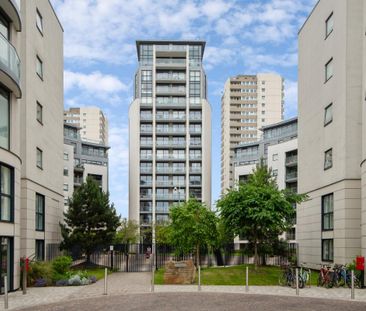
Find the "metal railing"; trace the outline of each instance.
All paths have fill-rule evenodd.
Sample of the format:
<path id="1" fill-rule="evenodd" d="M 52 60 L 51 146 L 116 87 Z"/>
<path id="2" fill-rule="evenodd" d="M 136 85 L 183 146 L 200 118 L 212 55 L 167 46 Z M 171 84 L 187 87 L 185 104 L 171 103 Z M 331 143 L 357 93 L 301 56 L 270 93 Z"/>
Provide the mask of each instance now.
<path id="1" fill-rule="evenodd" d="M 297 178 L 297 171 L 292 172 L 286 173 L 286 180 L 294 179 Z"/>
<path id="2" fill-rule="evenodd" d="M 176 128 L 172 127 L 162 128 L 157 127 L 156 130 L 157 133 L 183 133 L 183 135 L 186 131 L 186 129 L 184 128 Z"/>
<path id="3" fill-rule="evenodd" d="M 181 182 L 172 180 L 170 181 L 158 181 L 157 179 L 156 184 L 156 186 L 161 187 L 181 187 L 185 186 L 185 181 Z"/>
<path id="4" fill-rule="evenodd" d="M 163 85 L 165 86 L 157 86 L 156 88 L 156 92 L 159 93 L 176 94 L 184 94 L 186 93 L 186 89 L 185 86 L 179 86 L 173 87 L 167 86 Z"/>
<path id="5" fill-rule="evenodd" d="M 140 155 L 140 159 L 143 160 L 152 160 L 152 155 Z"/>
<path id="6" fill-rule="evenodd" d="M 179 197 L 179 195 L 171 194 L 156 194 L 156 199 L 159 200 L 169 200 L 174 201 L 183 200 L 185 199 L 185 195 L 183 194 L 182 193 Z"/>
<path id="7" fill-rule="evenodd" d="M 186 159 L 185 155 L 181 156 L 170 154 L 168 155 L 158 155 L 157 154 L 156 159 L 161 160 L 184 160 Z"/>
<path id="8" fill-rule="evenodd" d="M 172 58 L 171 59 L 165 58 L 157 58 L 156 61 L 156 65 L 179 65 L 184 66 L 186 65 L 186 61 L 185 59 L 181 59 L 177 58 L 176 59 Z"/>
<path id="9" fill-rule="evenodd" d="M 186 79 L 186 75 L 183 73 L 157 73 L 156 78 L 156 80 L 167 80 L 180 81 L 184 82 Z"/>
<path id="10" fill-rule="evenodd" d="M 156 172 L 159 173 L 173 174 L 176 173 L 185 173 L 186 171 L 186 169 L 184 168 L 158 168 L 157 167 Z"/>
<path id="11" fill-rule="evenodd" d="M 186 117 L 185 113 L 184 115 L 164 114 L 166 115 L 158 114 L 156 116 L 157 121 L 158 120 L 163 120 L 170 121 L 168 120 L 179 121 L 185 121 Z"/>

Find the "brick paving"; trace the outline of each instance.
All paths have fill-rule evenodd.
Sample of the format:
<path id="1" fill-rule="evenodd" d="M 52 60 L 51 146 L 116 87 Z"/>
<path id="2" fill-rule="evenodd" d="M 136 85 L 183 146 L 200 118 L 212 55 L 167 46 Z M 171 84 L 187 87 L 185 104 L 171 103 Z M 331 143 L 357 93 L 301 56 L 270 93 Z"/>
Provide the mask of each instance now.
<path id="1" fill-rule="evenodd" d="M 67 302 L 86 299 L 88 301 L 95 298 L 105 301 L 106 296 L 103 295 L 104 289 L 104 281 L 101 280 L 94 284 L 86 286 L 62 287 L 29 288 L 27 295 L 22 295 L 21 291 L 14 292 L 9 294 L 9 310 L 18 310 L 24 308 L 56 303 L 64 304 Z M 145 294 L 150 293 L 150 273 L 141 272 L 139 273 L 114 273 L 108 276 L 108 297 L 121 296 L 130 296 L 136 294 Z M 253 286 L 249 287 L 249 293 L 245 293 L 245 286 L 202 286 L 202 294 L 241 294 L 249 296 L 265 295 L 288 296 L 296 299 L 296 291 L 292 288 L 276 286 Z M 300 297 L 322 298 L 334 300 L 350 300 L 351 290 L 347 288 L 336 288 L 328 289 L 315 287 L 300 289 Z M 155 295 L 170 295 L 176 293 L 192 295 L 197 292 L 197 285 L 155 285 Z M 356 301 L 365 302 L 364 307 L 366 311 L 366 289 L 356 289 L 355 295 Z M 3 300 L 3 296 L 0 296 L 0 310 L 4 310 Z M 36 308 L 32 310 L 40 310 L 42 309 Z"/>

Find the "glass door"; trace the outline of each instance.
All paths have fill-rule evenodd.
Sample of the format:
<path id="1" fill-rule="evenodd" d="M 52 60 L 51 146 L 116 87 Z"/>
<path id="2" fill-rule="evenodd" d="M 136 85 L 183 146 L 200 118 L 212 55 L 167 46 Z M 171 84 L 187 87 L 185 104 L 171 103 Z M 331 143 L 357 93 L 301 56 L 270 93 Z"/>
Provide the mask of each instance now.
<path id="1" fill-rule="evenodd" d="M 4 277 L 7 276 L 8 280 L 8 290 L 12 290 L 13 273 L 12 272 L 12 238 L 6 237 L 0 237 L 0 291 L 2 295 L 4 292 Z"/>

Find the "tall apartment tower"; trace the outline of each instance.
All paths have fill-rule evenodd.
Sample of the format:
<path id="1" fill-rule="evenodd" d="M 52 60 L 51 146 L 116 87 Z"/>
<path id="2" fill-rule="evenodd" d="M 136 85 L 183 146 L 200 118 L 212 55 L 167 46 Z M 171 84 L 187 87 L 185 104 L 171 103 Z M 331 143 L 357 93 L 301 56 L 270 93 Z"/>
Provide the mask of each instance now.
<path id="1" fill-rule="evenodd" d="M 64 112 L 64 120 L 66 124 L 70 124 L 81 128 L 80 133 L 81 140 L 108 145 L 108 120 L 104 114 L 102 110 L 96 107 L 83 107 L 79 108 L 71 108 Z"/>
<path id="2" fill-rule="evenodd" d="M 268 74 L 246 75 L 241 75 L 229 78 L 225 83 L 224 92 L 221 103 L 221 125 L 222 131 L 221 154 L 221 190 L 223 194 L 227 189 L 233 186 L 234 177 L 233 172 L 234 150 L 235 146 L 244 143 L 254 142 L 260 140 L 262 135 L 260 129 L 264 126 L 270 125 L 279 122 L 283 120 L 284 107 L 283 78 L 276 74 L 266 73 Z"/>
<path id="3" fill-rule="evenodd" d="M 202 66 L 202 61 L 205 45 L 204 41 L 136 41 L 139 66 L 135 76 L 135 95 L 129 111 L 130 154 L 129 171 L 129 218 L 137 221 L 142 228 L 151 226 L 155 222 L 162 222 L 168 219 L 169 209 L 171 205 L 188 199 L 192 196 L 204 202 L 210 207 L 211 201 L 211 109 L 207 100 L 206 83 L 206 76 Z"/>
<path id="4" fill-rule="evenodd" d="M 341 0 L 319 0 L 299 33 L 299 105 L 298 109 L 299 115 L 298 155 L 299 159 L 298 184 L 300 193 L 307 193 L 310 199 L 298 206 L 297 217 L 297 228 L 299 248 L 299 261 L 309 263 L 319 268 L 318 264 L 332 262 L 340 264 L 350 263 L 360 254 L 366 256 L 366 124 L 366 2 L 362 0 L 345 1 Z"/>
<path id="5" fill-rule="evenodd" d="M 0 55 L 0 227 L 0 293 L 4 291 L 3 276 L 8 276 L 8 289 L 14 290 L 20 287 L 20 256 L 34 256 L 38 259 L 43 260 L 48 257 L 48 245 L 60 243 L 61 237 L 59 224 L 62 220 L 63 212 L 62 172 L 63 166 L 62 154 L 63 150 L 63 30 L 49 1 L 45 0 L 26 1 L 2 0 L 0 4 L 0 40 L 1 44 Z"/>

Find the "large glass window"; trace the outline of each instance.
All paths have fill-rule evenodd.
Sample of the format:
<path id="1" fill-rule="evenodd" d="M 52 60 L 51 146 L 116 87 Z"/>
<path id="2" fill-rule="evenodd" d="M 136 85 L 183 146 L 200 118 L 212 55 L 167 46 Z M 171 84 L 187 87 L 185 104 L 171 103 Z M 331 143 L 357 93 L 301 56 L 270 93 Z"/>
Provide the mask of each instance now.
<path id="1" fill-rule="evenodd" d="M 13 288 L 13 238 L 5 237 L 0 237 L 0 294 L 4 294 L 4 277 L 7 276 L 8 282 L 8 290 L 12 290 Z"/>
<path id="2" fill-rule="evenodd" d="M 0 34 L 4 36 L 5 38 L 9 40 L 9 24 L 7 20 L 1 15 L 1 12 L 0 15 Z"/>
<path id="3" fill-rule="evenodd" d="M 0 221 L 5 221 L 9 222 L 13 221 L 13 208 L 14 196 L 13 192 L 14 182 L 13 169 L 7 166 L 0 164 Z"/>
<path id="4" fill-rule="evenodd" d="M 325 126 L 332 122 L 333 118 L 333 115 L 332 110 L 333 104 L 328 105 L 325 109 L 324 120 L 324 126 Z"/>
<path id="5" fill-rule="evenodd" d="M 36 231 L 44 231 L 45 229 L 45 197 L 42 195 L 38 193 L 36 193 L 35 214 L 35 227 Z"/>
<path id="6" fill-rule="evenodd" d="M 334 250 L 333 239 L 323 239 L 322 242 L 322 261 L 333 261 L 334 257 Z"/>
<path id="7" fill-rule="evenodd" d="M 333 194 L 334 193 L 322 196 L 322 230 L 324 231 L 329 230 L 333 230 L 334 218 L 334 203 Z"/>
<path id="8" fill-rule="evenodd" d="M 153 46 L 151 45 L 141 45 L 140 48 L 140 53 L 141 57 L 140 57 L 142 66 L 143 65 L 152 65 L 153 61 Z"/>
<path id="9" fill-rule="evenodd" d="M 332 149 L 328 149 L 330 150 L 325 151 L 324 158 L 324 170 L 331 168 L 333 164 L 332 157 Z"/>
<path id="10" fill-rule="evenodd" d="M 0 147 L 2 148 L 9 149 L 10 147 L 10 110 L 9 93 L 0 88 Z"/>
<path id="11" fill-rule="evenodd" d="M 190 75 L 189 96 L 192 97 L 200 97 L 201 93 L 200 75 L 200 71 L 190 71 Z"/>
<path id="12" fill-rule="evenodd" d="M 325 25 L 326 23 L 326 37 L 328 37 L 333 30 L 334 23 L 333 18 L 333 11 L 330 16 L 327 19 Z"/>

